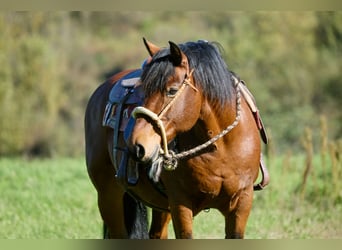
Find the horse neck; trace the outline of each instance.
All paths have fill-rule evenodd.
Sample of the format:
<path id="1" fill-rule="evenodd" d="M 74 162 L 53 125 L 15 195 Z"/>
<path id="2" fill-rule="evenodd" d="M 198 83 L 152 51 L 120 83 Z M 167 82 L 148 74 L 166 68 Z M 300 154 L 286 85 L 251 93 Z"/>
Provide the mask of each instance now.
<path id="1" fill-rule="evenodd" d="M 205 101 L 202 106 L 201 115 L 199 120 L 203 125 L 208 132 L 208 133 L 211 138 L 211 134 L 214 136 L 219 133 L 232 123 L 235 119 L 236 115 L 236 105 L 233 103 L 228 103 L 223 106 L 223 107 L 220 105 L 216 103 L 210 103 L 209 101 Z"/>
<path id="2" fill-rule="evenodd" d="M 188 131 L 178 136 L 178 144 L 179 150 L 186 150 L 190 148 L 193 148 L 208 141 L 215 136 L 222 132 L 229 125 L 234 121 L 236 112 L 235 106 L 227 105 L 223 108 L 218 105 L 212 105 L 208 102 L 203 102 L 199 118 L 193 127 Z M 214 148 L 210 145 L 206 150 L 210 151 L 218 147 L 223 148 L 221 144 L 223 143 L 225 144 L 224 140 L 218 140 L 215 144 Z"/>

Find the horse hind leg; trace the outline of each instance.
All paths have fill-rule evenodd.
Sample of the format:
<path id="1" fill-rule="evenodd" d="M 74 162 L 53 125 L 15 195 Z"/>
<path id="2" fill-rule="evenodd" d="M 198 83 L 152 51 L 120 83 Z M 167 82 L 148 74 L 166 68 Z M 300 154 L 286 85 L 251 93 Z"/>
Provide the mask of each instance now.
<path id="1" fill-rule="evenodd" d="M 119 189 L 115 185 L 115 183 L 111 183 L 107 185 L 113 188 L 104 189 L 100 188 L 97 189 L 98 195 L 98 205 L 100 213 L 104 223 L 103 228 L 103 234 L 104 238 L 118 238 L 116 239 L 128 238 L 128 234 L 126 228 L 124 218 L 124 207 L 122 202 L 119 201 L 123 199 L 124 192 Z"/>
<path id="2" fill-rule="evenodd" d="M 104 161 L 102 165 L 88 164 L 88 170 L 92 181 L 97 191 L 98 203 L 98 207 L 104 224 L 103 228 L 104 238 L 114 238 L 118 239 L 133 238 L 148 238 L 148 229 L 142 225 L 147 225 L 147 215 L 146 208 L 129 196 L 118 183 L 114 175 L 113 166 L 104 164 Z"/>
<path id="3" fill-rule="evenodd" d="M 104 222 L 103 229 L 103 237 L 105 238 L 122 239 L 126 238 L 133 239 L 148 239 L 148 232 L 147 209 L 141 202 L 137 201 L 128 194 L 123 192 L 119 190 L 112 189 L 111 192 L 101 193 L 100 191 L 98 194 L 98 204 L 102 218 Z"/>

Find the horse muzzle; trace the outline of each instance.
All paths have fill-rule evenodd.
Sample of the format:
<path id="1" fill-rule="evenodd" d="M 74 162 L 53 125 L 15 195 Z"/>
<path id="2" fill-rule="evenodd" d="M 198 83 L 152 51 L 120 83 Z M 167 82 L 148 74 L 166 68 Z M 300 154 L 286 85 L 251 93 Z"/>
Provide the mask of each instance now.
<path id="1" fill-rule="evenodd" d="M 161 136 L 155 130 L 155 126 L 154 122 L 150 120 L 151 114 L 155 114 L 150 111 L 149 115 L 145 115 L 145 112 L 140 113 L 139 110 L 146 109 L 142 107 L 138 107 L 132 111 L 132 116 L 136 121 L 132 131 L 128 140 L 128 147 L 131 154 L 135 160 L 144 163 L 148 163 L 155 160 L 158 156 L 160 152 L 161 146 L 160 147 L 161 141 Z"/>
<path id="2" fill-rule="evenodd" d="M 147 149 L 144 145 L 139 143 L 135 143 L 132 147 L 129 148 L 130 152 L 133 157 L 134 160 L 140 162 L 144 163 L 148 163 L 152 162 L 159 157 L 160 147 L 159 145 L 155 145 L 152 149 L 152 150 Z"/>

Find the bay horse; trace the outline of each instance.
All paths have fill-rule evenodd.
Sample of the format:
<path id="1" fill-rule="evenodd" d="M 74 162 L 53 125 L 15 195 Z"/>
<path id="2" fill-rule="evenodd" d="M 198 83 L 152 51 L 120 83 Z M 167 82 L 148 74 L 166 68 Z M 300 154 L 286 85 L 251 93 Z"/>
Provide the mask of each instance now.
<path id="1" fill-rule="evenodd" d="M 102 125 L 109 93 L 118 81 L 133 70 L 120 72 L 98 87 L 90 98 L 86 109 L 85 120 L 86 162 L 89 176 L 97 191 L 99 211 L 104 222 L 104 237 L 115 238 L 167 238 L 168 225 L 172 217 L 176 238 L 192 238 L 192 218 L 202 210 L 215 207 L 224 215 L 226 224 L 225 231 L 225 238 L 243 238 L 246 224 L 252 206 L 253 190 L 259 190 L 268 184 L 268 173 L 262 162 L 259 132 L 261 121 L 250 106 L 252 95 L 243 95 L 247 90 L 228 68 L 221 56 L 216 45 L 205 41 L 193 42 L 177 45 L 171 41 L 169 48 L 162 49 L 144 39 L 145 45 L 150 55 L 148 62 L 144 64 L 140 79 L 134 88 L 144 93 L 143 103 L 134 109 L 130 121 L 132 125 L 125 133 Z M 146 205 L 152 208 L 152 217 L 150 229 L 148 229 Z M 254 185 L 260 166 L 263 179 L 258 185 Z M 126 180 L 130 172 L 137 177 L 133 184 Z M 115 161 L 124 163 L 119 168 Z M 120 149 L 121 153 L 116 154 L 116 149 Z"/>
<path id="2" fill-rule="evenodd" d="M 218 209 L 223 215 L 225 219 L 225 238 L 244 238 L 246 223 L 252 207 L 253 196 L 254 184 L 258 176 L 259 166 L 265 170 L 262 166 L 260 138 L 258 124 L 261 120 L 256 121 L 249 105 L 241 95 L 245 93 L 246 89 L 241 81 L 229 70 L 220 53 L 219 47 L 206 41 L 190 42 L 178 45 L 169 41 L 169 48 L 162 49 L 144 39 L 146 47 L 152 58 L 143 70 L 140 83 L 145 93 L 145 97 L 143 105 L 134 109 L 132 114 L 136 121 L 127 143 L 130 150 L 137 161 L 150 164 L 149 175 L 155 182 L 162 183 L 168 198 L 168 208 L 171 213 L 176 238 L 193 238 L 193 232 L 192 225 L 194 216 L 204 209 L 211 208 Z M 169 150 L 168 145 L 173 141 L 173 149 Z"/>

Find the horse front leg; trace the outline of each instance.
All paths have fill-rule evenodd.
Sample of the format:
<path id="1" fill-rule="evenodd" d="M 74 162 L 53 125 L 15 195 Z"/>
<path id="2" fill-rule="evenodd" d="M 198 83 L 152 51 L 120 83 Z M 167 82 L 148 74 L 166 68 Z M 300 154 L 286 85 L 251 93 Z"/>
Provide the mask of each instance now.
<path id="1" fill-rule="evenodd" d="M 151 225 L 150 229 L 149 234 L 150 239 L 167 239 L 168 237 L 168 226 L 171 219 L 171 214 L 168 212 L 163 212 L 153 209 L 152 212 L 152 218 Z"/>
<path id="2" fill-rule="evenodd" d="M 177 204 L 170 204 L 171 206 L 171 213 L 172 219 L 175 235 L 177 239 L 192 239 L 193 237 L 192 231 L 193 229 L 193 214 L 192 210 L 188 207 L 183 205 Z"/>
<path id="3" fill-rule="evenodd" d="M 228 211 L 225 215 L 225 234 L 226 232 L 225 239 L 243 239 L 248 218 L 252 207 L 253 197 L 253 185 L 247 189 L 239 191 L 231 198 Z"/>

